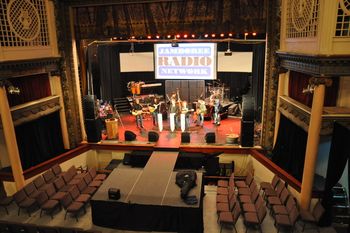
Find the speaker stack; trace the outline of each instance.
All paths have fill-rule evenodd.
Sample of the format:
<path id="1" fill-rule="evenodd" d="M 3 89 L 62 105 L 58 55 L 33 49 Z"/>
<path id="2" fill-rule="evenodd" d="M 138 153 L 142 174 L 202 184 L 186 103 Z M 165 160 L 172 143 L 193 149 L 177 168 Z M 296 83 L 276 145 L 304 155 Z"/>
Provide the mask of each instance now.
<path id="1" fill-rule="evenodd" d="M 243 96 L 242 101 L 242 111 L 241 132 L 241 146 L 246 147 L 250 147 L 254 146 L 254 98 L 250 96 Z"/>
<path id="2" fill-rule="evenodd" d="M 92 95 L 87 95 L 83 97 L 83 110 L 85 122 L 85 126 L 87 135 L 87 138 L 88 142 L 99 142 L 101 139 L 102 123 L 101 121 L 98 117 L 98 111 L 96 103 L 96 96 Z"/>

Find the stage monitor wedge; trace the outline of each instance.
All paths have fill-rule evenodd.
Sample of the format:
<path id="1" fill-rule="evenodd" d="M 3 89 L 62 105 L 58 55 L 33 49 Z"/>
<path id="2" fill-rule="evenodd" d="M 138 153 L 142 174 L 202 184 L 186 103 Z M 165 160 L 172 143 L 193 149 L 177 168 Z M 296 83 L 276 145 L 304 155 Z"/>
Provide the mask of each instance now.
<path id="1" fill-rule="evenodd" d="M 166 79 L 177 80 L 181 79 L 190 80 L 215 80 L 217 75 L 217 43 L 177 43 L 177 48 L 170 43 L 154 44 L 154 51 L 155 79 Z"/>

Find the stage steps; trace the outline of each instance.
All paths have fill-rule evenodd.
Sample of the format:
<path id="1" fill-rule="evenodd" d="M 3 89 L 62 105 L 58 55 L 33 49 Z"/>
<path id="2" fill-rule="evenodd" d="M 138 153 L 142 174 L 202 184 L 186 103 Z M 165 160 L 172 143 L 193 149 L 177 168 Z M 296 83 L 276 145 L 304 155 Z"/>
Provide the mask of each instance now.
<path id="1" fill-rule="evenodd" d="M 131 108 L 130 104 L 127 98 L 123 97 L 124 98 L 114 98 L 113 100 L 114 108 L 119 112 L 129 112 Z"/>

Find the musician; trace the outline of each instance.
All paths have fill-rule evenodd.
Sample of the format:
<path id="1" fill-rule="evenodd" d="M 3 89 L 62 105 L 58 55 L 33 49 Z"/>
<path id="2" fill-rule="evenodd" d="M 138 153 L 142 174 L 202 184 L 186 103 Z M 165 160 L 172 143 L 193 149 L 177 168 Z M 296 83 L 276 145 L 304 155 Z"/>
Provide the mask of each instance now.
<path id="1" fill-rule="evenodd" d="M 187 105 L 187 101 L 182 101 L 181 108 L 181 114 L 185 114 L 185 130 L 188 130 L 190 123 L 190 110 Z"/>
<path id="2" fill-rule="evenodd" d="M 135 115 L 136 119 L 136 124 L 138 128 L 144 128 L 143 125 L 142 110 L 143 108 L 141 104 L 140 105 L 140 101 L 137 97 L 134 101 L 133 107 L 132 112 L 133 110 L 133 115 Z"/>
<path id="3" fill-rule="evenodd" d="M 207 110 L 206 105 L 204 100 L 200 99 L 199 98 L 197 107 L 196 112 L 198 117 L 197 124 L 199 126 L 203 127 L 204 119 L 204 115 L 206 114 Z"/>
<path id="4" fill-rule="evenodd" d="M 157 117 L 158 113 L 160 113 L 160 105 L 159 100 L 158 98 L 154 98 L 151 105 L 150 105 L 149 109 L 152 114 L 153 125 L 156 126 L 158 126 L 158 122 Z"/>
<path id="5" fill-rule="evenodd" d="M 213 124 L 216 124 L 218 127 L 220 124 L 220 120 L 221 120 L 219 112 L 220 112 L 222 106 L 221 105 L 220 100 L 219 98 L 215 98 L 214 100 L 213 111 Z"/>
<path id="6" fill-rule="evenodd" d="M 175 98 L 171 98 L 171 102 L 169 108 L 169 113 L 175 113 L 175 117 L 174 121 L 175 123 L 175 127 L 178 128 L 179 116 L 179 106 Z"/>

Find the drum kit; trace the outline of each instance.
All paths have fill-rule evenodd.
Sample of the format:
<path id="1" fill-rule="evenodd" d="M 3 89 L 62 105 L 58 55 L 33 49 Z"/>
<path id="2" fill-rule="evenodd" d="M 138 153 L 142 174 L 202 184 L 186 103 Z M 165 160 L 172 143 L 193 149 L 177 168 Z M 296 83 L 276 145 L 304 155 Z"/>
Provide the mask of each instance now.
<path id="1" fill-rule="evenodd" d="M 205 92 L 206 90 L 206 103 L 210 105 L 211 104 L 212 104 L 214 98 L 219 99 L 221 103 L 228 102 L 230 98 L 230 89 L 229 87 L 225 87 L 225 84 L 217 81 L 214 81 L 212 85 L 212 83 L 208 83 L 207 82 Z"/>

